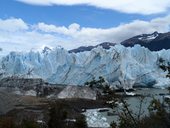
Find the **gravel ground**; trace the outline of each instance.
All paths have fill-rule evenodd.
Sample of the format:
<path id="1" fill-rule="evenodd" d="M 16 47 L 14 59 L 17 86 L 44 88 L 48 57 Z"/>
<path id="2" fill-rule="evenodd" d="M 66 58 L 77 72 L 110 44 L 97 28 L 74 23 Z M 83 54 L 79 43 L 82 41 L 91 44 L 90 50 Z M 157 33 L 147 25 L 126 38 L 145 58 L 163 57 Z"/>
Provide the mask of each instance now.
<path id="1" fill-rule="evenodd" d="M 12 94 L 4 91 L 5 90 L 0 90 L 0 115 L 4 114 L 9 111 L 15 108 L 15 104 L 16 105 L 20 103 L 20 99 L 19 96 L 15 95 Z"/>
<path id="2" fill-rule="evenodd" d="M 45 102 L 41 102 L 44 101 L 44 98 L 38 98 L 34 96 L 29 96 L 19 95 L 12 93 L 16 90 L 14 89 L 9 89 L 0 87 L 0 115 L 1 115 L 5 114 L 11 110 L 12 110 L 16 108 L 28 106 L 40 105 L 44 103 Z"/>

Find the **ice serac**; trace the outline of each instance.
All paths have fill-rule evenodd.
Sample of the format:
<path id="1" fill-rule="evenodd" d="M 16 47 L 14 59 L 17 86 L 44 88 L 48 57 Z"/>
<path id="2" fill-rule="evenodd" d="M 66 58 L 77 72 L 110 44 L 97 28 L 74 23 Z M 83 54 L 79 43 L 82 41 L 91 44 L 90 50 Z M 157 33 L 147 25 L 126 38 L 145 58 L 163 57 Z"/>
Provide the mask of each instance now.
<path id="1" fill-rule="evenodd" d="M 22 77 L 42 78 L 47 81 L 51 83 L 65 84 L 70 85 L 83 85 L 86 81 L 90 81 L 94 76 L 96 79 L 100 76 L 103 76 L 110 84 L 114 88 L 121 88 L 119 87 L 129 88 L 140 85 L 145 86 L 157 86 L 164 87 L 169 85 L 170 81 L 166 76 L 167 73 L 162 71 L 158 66 L 158 62 L 159 58 L 163 58 L 166 62 L 170 62 L 170 50 L 164 50 L 156 52 L 152 52 L 146 48 L 136 45 L 131 48 L 129 47 L 127 48 L 121 45 L 116 45 L 107 50 L 100 47 L 100 46 L 89 51 L 77 53 L 70 53 L 62 48 L 48 49 L 48 52 L 43 52 L 31 51 L 28 53 L 22 53 L 12 52 L 8 55 L 2 58 L 0 62 L 0 70 L 1 74 L 0 77 L 15 75 Z"/>

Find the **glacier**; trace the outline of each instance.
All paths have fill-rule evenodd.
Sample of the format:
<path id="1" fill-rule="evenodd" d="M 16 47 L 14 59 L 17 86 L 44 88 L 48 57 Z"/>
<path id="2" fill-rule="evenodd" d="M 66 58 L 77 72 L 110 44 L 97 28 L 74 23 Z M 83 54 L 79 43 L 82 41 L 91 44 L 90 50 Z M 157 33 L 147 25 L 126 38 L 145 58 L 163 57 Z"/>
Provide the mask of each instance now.
<path id="1" fill-rule="evenodd" d="M 41 78 L 46 81 L 50 83 L 70 85 L 84 85 L 85 82 L 92 80 L 92 78 L 97 78 L 102 75 L 113 88 L 131 88 L 134 86 L 147 86 L 164 87 L 169 86 L 170 80 L 166 76 L 167 73 L 160 69 L 158 64 L 159 58 L 163 58 L 166 62 L 170 62 L 170 50 L 163 50 L 156 52 L 152 52 L 146 48 L 139 45 L 135 45 L 134 47 L 125 47 L 119 44 L 112 47 L 108 50 L 104 49 L 100 46 L 89 51 L 82 52 L 78 53 L 70 53 L 66 50 L 64 48 L 58 47 L 51 49 L 46 48 L 42 51 L 18 52 L 12 52 L 7 55 L 0 58 L 0 79 L 10 76 L 16 76 L 26 78 Z"/>

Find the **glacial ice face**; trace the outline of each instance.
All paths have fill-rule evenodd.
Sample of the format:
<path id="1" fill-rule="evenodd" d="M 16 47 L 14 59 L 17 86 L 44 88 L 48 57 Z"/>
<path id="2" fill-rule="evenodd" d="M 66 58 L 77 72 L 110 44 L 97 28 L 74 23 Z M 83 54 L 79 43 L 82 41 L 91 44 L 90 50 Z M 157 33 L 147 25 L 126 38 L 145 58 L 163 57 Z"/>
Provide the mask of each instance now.
<path id="1" fill-rule="evenodd" d="M 41 78 L 51 83 L 65 84 L 72 85 L 83 85 L 86 81 L 90 81 L 93 77 L 97 78 L 102 75 L 112 86 L 113 88 L 122 87 L 126 88 L 130 88 L 135 85 L 139 85 L 150 86 L 154 85 L 163 87 L 169 85 L 170 80 L 166 78 L 166 73 L 161 70 L 158 65 L 158 60 L 160 57 L 167 61 L 170 61 L 170 50 L 164 50 L 157 52 L 151 52 L 146 48 L 136 45 L 131 48 L 127 48 L 121 45 L 116 45 L 108 50 L 104 49 L 100 46 L 90 51 L 78 53 L 68 53 L 65 49 L 61 48 L 52 49 L 47 52 L 39 52 L 31 51 L 28 53 L 24 53 L 12 52 L 8 55 L 0 59 L 0 68 L 1 76 L 3 73 L 3 77 L 11 75 L 16 75 L 22 77 L 26 77 Z"/>

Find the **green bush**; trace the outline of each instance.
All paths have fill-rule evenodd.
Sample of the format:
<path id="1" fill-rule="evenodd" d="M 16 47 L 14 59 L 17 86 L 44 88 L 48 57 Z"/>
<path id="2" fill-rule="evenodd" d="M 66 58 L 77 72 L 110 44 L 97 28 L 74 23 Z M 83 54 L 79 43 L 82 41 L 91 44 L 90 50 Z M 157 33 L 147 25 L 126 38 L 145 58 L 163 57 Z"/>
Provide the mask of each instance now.
<path id="1" fill-rule="evenodd" d="M 49 116 L 48 127 L 51 128 L 64 128 L 65 126 L 65 120 L 67 117 L 67 113 L 64 109 L 64 106 L 61 104 L 56 104 L 58 105 L 54 104 L 52 105 L 51 106 L 51 107 L 49 111 Z"/>
<path id="2" fill-rule="evenodd" d="M 38 122 L 37 124 L 35 121 L 27 120 L 23 120 L 21 126 L 21 128 L 39 128 Z"/>
<path id="3" fill-rule="evenodd" d="M 13 119 L 14 118 L 6 117 L 1 117 L 0 120 L 0 128 L 17 128 L 17 127 Z"/>
<path id="4" fill-rule="evenodd" d="M 78 118 L 77 117 L 75 124 L 75 128 L 87 128 L 87 123 L 85 117 L 86 116 L 82 116 Z"/>

